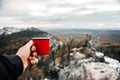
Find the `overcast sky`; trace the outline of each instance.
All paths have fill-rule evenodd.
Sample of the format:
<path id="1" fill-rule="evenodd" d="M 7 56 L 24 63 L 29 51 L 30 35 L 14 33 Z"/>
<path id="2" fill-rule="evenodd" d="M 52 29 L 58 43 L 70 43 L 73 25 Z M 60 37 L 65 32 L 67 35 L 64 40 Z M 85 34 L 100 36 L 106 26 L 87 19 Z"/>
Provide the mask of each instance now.
<path id="1" fill-rule="evenodd" d="M 117 29 L 119 28 L 120 30 L 120 0 L 0 0 L 0 28 L 7 27 L 33 27 L 58 28 L 78 28 L 95 29 Z"/>

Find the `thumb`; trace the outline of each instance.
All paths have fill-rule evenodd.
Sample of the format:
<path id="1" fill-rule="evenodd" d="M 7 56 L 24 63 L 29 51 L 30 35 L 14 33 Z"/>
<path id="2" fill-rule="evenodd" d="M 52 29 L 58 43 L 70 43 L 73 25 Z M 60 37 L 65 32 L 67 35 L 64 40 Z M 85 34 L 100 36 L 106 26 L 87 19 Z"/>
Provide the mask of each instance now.
<path id="1" fill-rule="evenodd" d="M 31 47 L 32 47 L 34 43 L 31 39 L 25 46 L 29 48 L 29 51 Z"/>

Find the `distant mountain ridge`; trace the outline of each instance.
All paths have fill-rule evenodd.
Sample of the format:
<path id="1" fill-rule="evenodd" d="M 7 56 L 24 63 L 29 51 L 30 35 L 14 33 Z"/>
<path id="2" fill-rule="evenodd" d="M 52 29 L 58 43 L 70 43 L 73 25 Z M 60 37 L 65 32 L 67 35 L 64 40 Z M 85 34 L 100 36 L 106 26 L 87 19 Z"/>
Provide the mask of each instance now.
<path id="1" fill-rule="evenodd" d="M 90 33 L 94 35 L 95 36 L 97 36 L 107 38 L 113 39 L 120 40 L 120 30 L 94 30 L 90 29 L 92 30 L 88 29 L 50 29 L 52 30 L 47 30 L 47 32 L 54 34 L 56 34 L 64 36 L 68 36 L 69 35 L 74 36 L 83 37 L 84 33 Z"/>
<path id="2" fill-rule="evenodd" d="M 2 34 L 6 35 L 10 35 L 10 34 L 22 31 L 26 30 L 37 31 L 41 31 L 37 28 L 32 28 L 34 27 L 28 28 L 21 28 L 9 27 L 3 27 L 5 28 L 0 29 L 0 36 Z"/>
<path id="3" fill-rule="evenodd" d="M 0 30 L 0 35 L 3 34 L 7 35 L 17 32 L 19 32 L 25 29 L 19 28 L 9 27 L 5 27 L 1 29 Z"/>

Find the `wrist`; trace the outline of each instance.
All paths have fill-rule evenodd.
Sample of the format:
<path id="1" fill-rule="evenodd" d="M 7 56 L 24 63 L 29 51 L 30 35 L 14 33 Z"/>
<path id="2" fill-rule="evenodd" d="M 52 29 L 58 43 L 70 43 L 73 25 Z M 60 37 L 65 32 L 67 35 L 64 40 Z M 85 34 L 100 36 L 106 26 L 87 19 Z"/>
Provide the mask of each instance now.
<path id="1" fill-rule="evenodd" d="M 18 54 L 15 55 L 19 56 L 20 60 L 21 59 L 23 66 L 23 71 L 25 71 L 25 69 L 26 69 L 28 65 L 28 61 L 23 58 L 24 57 Z"/>

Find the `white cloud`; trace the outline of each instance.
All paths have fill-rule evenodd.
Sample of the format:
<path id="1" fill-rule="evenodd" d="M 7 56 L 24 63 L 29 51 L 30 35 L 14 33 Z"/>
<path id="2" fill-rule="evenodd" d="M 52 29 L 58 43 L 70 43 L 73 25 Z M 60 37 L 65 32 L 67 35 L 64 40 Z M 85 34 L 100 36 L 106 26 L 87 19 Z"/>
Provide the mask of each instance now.
<path id="1" fill-rule="evenodd" d="M 102 28 L 109 25 L 109 24 L 113 26 L 116 25 L 113 23 L 116 23 L 120 21 L 120 16 L 117 14 L 120 14 L 120 2 L 117 0 L 19 0 L 21 1 L 15 0 L 2 0 L 3 7 L 2 8 L 0 14 L 0 26 L 6 26 L 6 23 L 8 27 L 10 25 L 14 26 L 21 25 L 32 26 L 32 25 L 36 26 L 40 26 L 42 22 L 44 25 L 42 26 L 47 26 L 53 24 L 57 27 L 58 25 L 55 24 L 60 24 L 66 26 L 79 27 L 83 26 L 83 28 L 89 26 L 96 26 Z M 102 23 L 99 23 L 100 22 Z M 106 25 L 103 25 L 104 24 Z"/>
<path id="2" fill-rule="evenodd" d="M 120 25 L 120 23 L 116 23 L 119 25 Z"/>
<path id="3" fill-rule="evenodd" d="M 100 23 L 96 24 L 99 26 L 104 26 L 106 24 Z"/>

